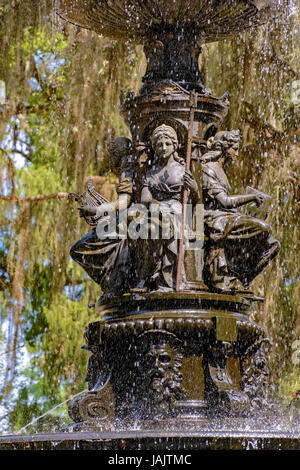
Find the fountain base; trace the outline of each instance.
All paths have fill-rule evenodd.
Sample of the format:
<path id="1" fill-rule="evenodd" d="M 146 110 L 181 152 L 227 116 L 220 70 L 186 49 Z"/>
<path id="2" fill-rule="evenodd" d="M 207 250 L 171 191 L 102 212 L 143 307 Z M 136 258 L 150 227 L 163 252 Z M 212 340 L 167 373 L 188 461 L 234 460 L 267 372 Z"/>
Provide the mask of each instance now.
<path id="1" fill-rule="evenodd" d="M 0 450 L 105 450 L 112 451 L 135 450 L 158 450 L 162 451 L 193 450 L 279 450 L 300 450 L 300 438 L 290 433 L 276 432 L 262 432 L 258 431 L 244 432 L 200 431 L 167 431 L 163 432 L 143 431 L 104 432 L 100 433 L 81 432 L 44 434 L 17 436 L 8 436 L 0 437 Z"/>
<path id="2" fill-rule="evenodd" d="M 266 333 L 262 328 L 249 320 L 249 310 L 254 297 L 248 292 L 234 295 L 214 294 L 206 292 L 182 292 L 165 294 L 136 294 L 115 298 L 98 305 L 97 309 L 103 316 L 102 320 L 89 324 L 85 334 L 86 348 L 92 352 L 89 362 L 87 379 L 90 391 L 84 396 L 75 398 L 70 404 L 69 413 L 74 422 L 58 433 L 0 437 L 0 450 L 107 450 L 111 451 L 134 450 L 176 451 L 213 450 L 300 450 L 299 429 L 293 426 L 286 411 L 273 408 L 265 397 L 266 360 L 262 350 L 266 340 Z"/>
<path id="3" fill-rule="evenodd" d="M 127 428 L 126 423 L 138 420 L 142 425 L 142 429 L 148 429 L 155 423 L 172 419 L 181 427 L 181 423 L 196 420 L 209 420 L 215 418 L 244 418 L 255 408 L 265 405 L 264 401 L 268 370 L 263 349 L 267 342 L 266 333 L 263 328 L 249 320 L 249 308 L 254 297 L 245 293 L 233 295 L 189 292 L 173 293 L 132 294 L 107 301 L 97 307 L 103 319 L 89 324 L 85 334 L 86 348 L 91 352 L 86 379 L 89 385 L 89 393 L 72 401 L 69 407 L 69 415 L 76 424 L 73 430 L 92 431 L 101 423 L 101 431 L 109 430 L 116 422 Z"/>

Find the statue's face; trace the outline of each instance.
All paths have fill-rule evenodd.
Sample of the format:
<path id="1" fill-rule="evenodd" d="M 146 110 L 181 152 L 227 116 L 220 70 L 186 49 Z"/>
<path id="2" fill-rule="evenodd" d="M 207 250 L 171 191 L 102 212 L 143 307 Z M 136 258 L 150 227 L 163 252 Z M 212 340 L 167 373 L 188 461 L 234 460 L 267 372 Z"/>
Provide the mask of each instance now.
<path id="1" fill-rule="evenodd" d="M 171 361 L 171 356 L 170 351 L 167 350 L 167 346 L 164 344 L 158 345 L 151 345 L 151 348 L 147 355 L 147 363 L 150 365 L 154 368 L 160 369 L 160 368 L 164 369 L 164 368 L 168 367 Z"/>
<path id="2" fill-rule="evenodd" d="M 174 153 L 176 149 L 173 141 L 169 137 L 165 135 L 160 135 L 155 143 L 154 150 L 156 154 L 159 158 L 167 159 Z"/>
<path id="3" fill-rule="evenodd" d="M 170 367 L 173 365 L 172 354 L 168 345 L 164 344 L 152 344 L 150 349 L 146 355 L 145 360 L 147 364 L 148 370 L 148 379 L 150 380 L 151 388 L 154 389 L 159 389 L 161 385 L 163 380 L 167 378 Z"/>
<path id="4" fill-rule="evenodd" d="M 226 151 L 226 162 L 227 160 L 231 161 L 234 161 L 238 155 L 239 147 L 239 143 L 237 142 L 233 142 L 230 146 Z"/>

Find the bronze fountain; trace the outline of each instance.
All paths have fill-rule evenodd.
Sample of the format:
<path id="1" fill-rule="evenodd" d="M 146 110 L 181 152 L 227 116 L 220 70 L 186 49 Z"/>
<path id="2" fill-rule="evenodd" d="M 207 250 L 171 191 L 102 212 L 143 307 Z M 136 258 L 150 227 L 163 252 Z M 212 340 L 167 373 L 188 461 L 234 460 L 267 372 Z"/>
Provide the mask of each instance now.
<path id="1" fill-rule="evenodd" d="M 268 370 L 265 349 L 268 345 L 267 332 L 249 319 L 252 303 L 262 301 L 251 289 L 251 282 L 279 252 L 279 242 L 273 238 L 266 217 L 270 198 L 254 188 L 246 188 L 244 194 L 233 195 L 226 174 L 227 165 L 233 163 L 237 155 L 241 137 L 238 130 L 221 131 L 220 128 L 229 108 L 228 94 L 217 98 L 204 86 L 198 64 L 202 44 L 230 37 L 236 33 L 264 23 L 279 13 L 283 2 L 268 0 L 142 0 L 59 0 L 57 13 L 67 21 L 112 38 L 144 45 L 147 67 L 139 95 L 129 94 L 121 104 L 120 110 L 130 130 L 131 138 L 119 137 L 109 143 L 111 166 L 120 174 L 116 202 L 107 201 L 94 190 L 91 180 L 84 195 L 78 196 L 80 214 L 91 227 L 91 231 L 71 247 L 70 255 L 101 288 L 102 295 L 94 307 L 101 320 L 89 324 L 85 332 L 86 349 L 90 352 L 87 377 L 89 392 L 71 402 L 68 412 L 74 423 L 67 428 L 68 433 L 119 432 L 130 429 L 157 432 L 166 429 L 175 431 L 206 430 L 215 422 L 243 425 L 243 419 L 264 407 L 267 390 Z"/>
<path id="2" fill-rule="evenodd" d="M 266 332 L 258 325 L 248 320 L 252 303 L 259 300 L 251 290 L 251 282 L 279 252 L 279 243 L 271 236 L 271 226 L 264 220 L 269 197 L 250 187 L 241 195 L 233 195 L 225 171 L 226 165 L 236 158 L 240 140 L 239 131 L 218 131 L 229 107 L 227 95 L 217 98 L 202 84 L 198 64 L 202 44 L 223 38 L 265 21 L 272 15 L 280 13 L 278 1 L 226 1 L 222 2 L 190 1 L 70 1 L 61 1 L 58 13 L 69 21 L 116 39 L 127 39 L 143 44 L 147 60 L 147 68 L 139 96 L 129 94 L 121 106 L 121 112 L 130 128 L 132 139 L 118 138 L 110 143 L 111 165 L 119 171 L 118 202 L 101 201 L 91 184 L 86 193 L 80 197 L 80 214 L 94 228 L 71 247 L 71 255 L 101 288 L 103 293 L 95 308 L 103 318 L 90 324 L 85 333 L 86 347 L 91 353 L 87 378 L 90 393 L 71 402 L 69 413 L 76 424 L 70 428 L 78 430 L 105 429 L 113 423 L 123 429 L 136 419 L 142 428 L 158 428 L 167 420 L 171 426 L 189 426 L 191 421 L 200 424 L 216 416 L 240 419 L 259 406 L 264 398 L 267 370 L 263 348 L 267 343 Z M 113 217 L 115 229 L 104 235 L 103 226 L 109 226 Z M 191 209 L 191 217 L 187 224 L 187 204 Z M 195 231 L 196 218 L 203 220 Z M 169 232 L 166 238 L 163 232 L 167 225 Z M 134 222 L 135 233 L 129 230 Z M 127 224 L 124 230 L 124 213 Z"/>

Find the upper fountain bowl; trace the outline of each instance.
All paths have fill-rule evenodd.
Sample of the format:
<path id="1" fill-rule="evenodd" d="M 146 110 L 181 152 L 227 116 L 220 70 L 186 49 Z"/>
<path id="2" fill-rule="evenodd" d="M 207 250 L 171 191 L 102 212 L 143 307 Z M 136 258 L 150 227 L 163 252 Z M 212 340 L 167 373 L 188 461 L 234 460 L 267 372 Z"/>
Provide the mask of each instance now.
<path id="1" fill-rule="evenodd" d="M 211 42 L 217 40 L 227 38 L 252 26 L 262 24 L 275 15 L 279 14 L 286 0 L 58 0 L 57 12 L 60 16 L 72 23 L 95 31 L 106 36 L 116 39 L 130 39 L 138 43 L 144 43 L 150 39 L 154 39 L 165 31 L 176 29 L 190 33 L 201 43 Z"/>

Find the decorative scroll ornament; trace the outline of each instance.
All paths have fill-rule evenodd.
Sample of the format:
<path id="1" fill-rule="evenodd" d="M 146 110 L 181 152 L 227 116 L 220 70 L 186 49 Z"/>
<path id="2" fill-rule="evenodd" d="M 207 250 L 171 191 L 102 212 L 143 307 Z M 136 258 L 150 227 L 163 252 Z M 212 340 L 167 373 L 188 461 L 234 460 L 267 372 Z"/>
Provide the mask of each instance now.
<path id="1" fill-rule="evenodd" d="M 82 397 L 79 397 L 73 400 L 70 404 L 68 410 L 69 415 L 75 423 L 85 423 L 85 425 L 96 423 L 100 425 L 107 423 L 112 423 L 114 420 L 114 399 L 110 384 L 108 383 L 99 391 L 91 391 Z"/>

